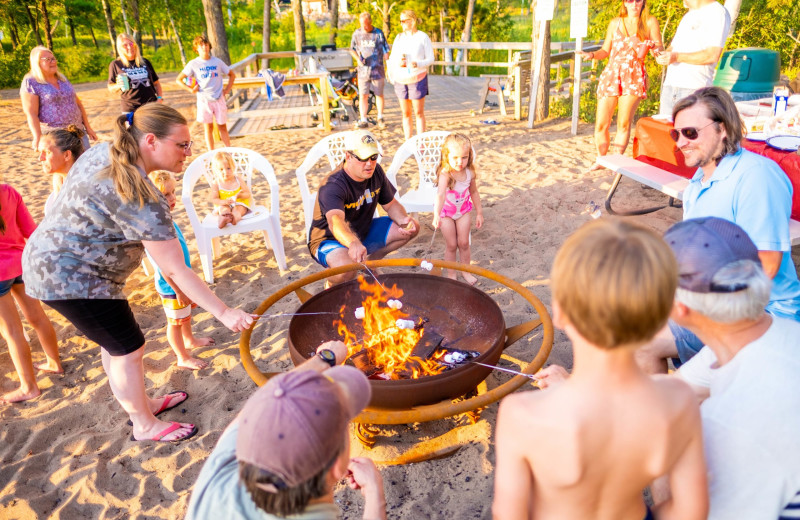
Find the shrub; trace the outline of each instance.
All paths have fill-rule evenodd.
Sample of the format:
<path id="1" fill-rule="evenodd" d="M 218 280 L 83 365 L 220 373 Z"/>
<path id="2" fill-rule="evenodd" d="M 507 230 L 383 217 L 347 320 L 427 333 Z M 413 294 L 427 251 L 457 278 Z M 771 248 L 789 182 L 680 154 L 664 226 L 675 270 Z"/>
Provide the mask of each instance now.
<path id="1" fill-rule="evenodd" d="M 13 52 L 7 51 L 0 56 L 0 68 L 3 72 L 0 76 L 0 88 L 10 88 L 19 87 L 24 76 L 28 71 L 30 67 L 29 62 L 30 48 L 23 48 L 20 46 Z"/>

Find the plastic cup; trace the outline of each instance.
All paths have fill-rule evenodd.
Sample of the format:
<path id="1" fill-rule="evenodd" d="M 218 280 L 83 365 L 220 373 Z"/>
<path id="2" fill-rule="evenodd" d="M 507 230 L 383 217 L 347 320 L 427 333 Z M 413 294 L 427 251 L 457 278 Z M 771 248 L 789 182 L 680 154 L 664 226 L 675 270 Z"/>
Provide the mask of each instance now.
<path id="1" fill-rule="evenodd" d="M 117 76 L 117 82 L 122 92 L 126 92 L 126 91 L 130 90 L 130 80 L 127 74 L 122 73 Z"/>

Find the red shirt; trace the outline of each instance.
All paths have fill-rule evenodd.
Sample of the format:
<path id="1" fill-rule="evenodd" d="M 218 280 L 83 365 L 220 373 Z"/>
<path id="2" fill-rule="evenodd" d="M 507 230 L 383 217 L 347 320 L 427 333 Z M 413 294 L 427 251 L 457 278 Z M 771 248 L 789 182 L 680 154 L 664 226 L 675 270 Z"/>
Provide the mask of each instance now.
<path id="1" fill-rule="evenodd" d="M 7 184 L 0 184 L 0 215 L 5 225 L 5 231 L 0 233 L 0 281 L 10 280 L 22 274 L 21 257 L 27 239 L 36 228 L 36 224 L 27 209 L 19 193 L 13 188 Z"/>

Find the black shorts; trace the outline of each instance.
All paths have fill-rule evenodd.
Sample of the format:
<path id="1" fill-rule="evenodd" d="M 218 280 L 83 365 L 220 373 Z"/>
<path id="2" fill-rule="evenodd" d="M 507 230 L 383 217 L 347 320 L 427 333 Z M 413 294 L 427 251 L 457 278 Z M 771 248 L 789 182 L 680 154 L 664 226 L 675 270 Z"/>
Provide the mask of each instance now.
<path id="1" fill-rule="evenodd" d="M 129 354 L 143 347 L 145 340 L 143 333 L 137 323 L 127 300 L 111 299 L 72 299 L 70 300 L 44 300 L 44 302 L 66 318 L 88 338 L 100 345 L 110 356 L 121 356 Z"/>

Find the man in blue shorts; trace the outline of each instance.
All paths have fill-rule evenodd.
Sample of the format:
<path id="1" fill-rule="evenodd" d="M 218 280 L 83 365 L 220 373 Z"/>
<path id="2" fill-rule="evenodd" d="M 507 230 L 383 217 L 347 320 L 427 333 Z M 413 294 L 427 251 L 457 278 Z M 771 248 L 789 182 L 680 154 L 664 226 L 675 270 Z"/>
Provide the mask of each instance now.
<path id="1" fill-rule="evenodd" d="M 324 267 L 333 267 L 379 259 L 403 246 L 418 234 L 419 228 L 417 221 L 408 215 L 405 209 L 394 197 L 396 190 L 378 163 L 379 153 L 376 140 L 370 132 L 363 130 L 350 131 L 345 138 L 345 159 L 342 165 L 330 174 L 320 187 L 314 209 L 308 246 L 313 258 Z M 356 272 L 348 272 L 328 278 L 331 285 L 354 278 Z M 379 203 L 389 216 L 373 218 Z"/>
<path id="2" fill-rule="evenodd" d="M 800 285 L 792 258 L 789 225 L 792 203 L 792 184 L 776 162 L 741 148 L 742 123 L 734 102 L 729 93 L 717 87 L 706 87 L 679 101 L 673 109 L 674 128 L 670 133 L 685 156 L 687 165 L 700 167 L 683 193 L 684 220 L 703 217 L 718 217 L 739 225 L 755 243 L 764 272 L 772 279 L 772 289 L 766 311 L 772 315 L 800 322 Z M 688 330 L 670 321 L 669 330 L 665 329 L 653 343 L 639 350 L 637 359 L 644 370 L 650 373 L 666 372 L 666 359 L 678 357 L 683 364 L 703 347 L 703 342 Z"/>

